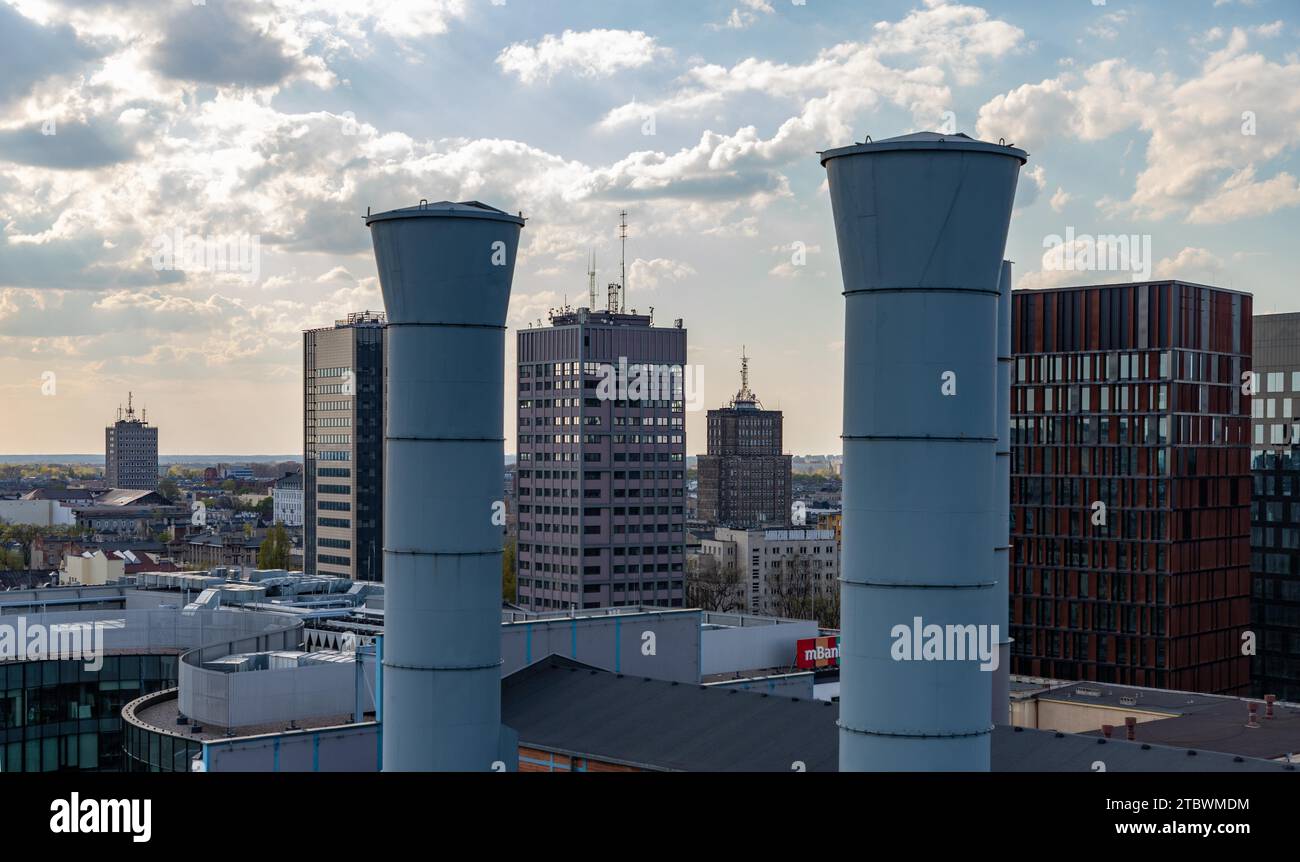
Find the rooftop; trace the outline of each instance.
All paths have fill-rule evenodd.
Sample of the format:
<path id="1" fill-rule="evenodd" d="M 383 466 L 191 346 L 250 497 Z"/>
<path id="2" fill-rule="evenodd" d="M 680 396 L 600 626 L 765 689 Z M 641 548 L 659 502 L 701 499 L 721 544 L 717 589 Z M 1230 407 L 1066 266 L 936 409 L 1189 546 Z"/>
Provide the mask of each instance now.
<path id="1" fill-rule="evenodd" d="M 790 771 L 797 762 L 810 772 L 838 771 L 838 704 L 722 688 L 666 682 L 606 672 L 554 655 L 512 674 L 502 682 L 502 721 L 518 732 L 521 745 L 598 758 L 648 769 L 674 771 Z M 1295 771 L 1294 765 L 1198 748 L 1175 748 L 1140 740 L 1136 742 L 1001 726 L 992 735 L 993 772 L 1092 771 L 1099 760 L 1107 771 L 1203 772 L 1208 771 Z M 1143 724 L 1140 733 L 1155 725 Z"/>
<path id="2" fill-rule="evenodd" d="M 486 219 L 511 222 L 522 225 L 526 222 L 522 215 L 513 215 L 479 201 L 453 202 L 447 200 L 432 202 L 422 199 L 418 205 L 372 214 L 368 212 L 365 220 L 367 225 L 380 221 L 407 218 L 436 217 L 458 217 Z"/>
<path id="3" fill-rule="evenodd" d="M 875 141 L 869 137 L 863 142 L 819 152 L 823 166 L 829 160 L 844 156 L 892 151 L 942 150 L 984 152 L 1015 157 L 1023 164 L 1028 161 L 1028 153 L 1004 142 L 994 143 L 977 140 L 963 133 L 944 134 L 936 132 L 918 132 Z"/>
<path id="4" fill-rule="evenodd" d="M 1156 279 L 1140 282 L 1099 283 L 1045 288 L 1013 288 L 1013 295 L 1045 293 L 1066 292 L 1100 288 L 1117 288 L 1152 285 L 1174 284 L 1245 296 L 1254 296 L 1250 292 L 1216 286 L 1208 285 L 1176 279 Z"/>

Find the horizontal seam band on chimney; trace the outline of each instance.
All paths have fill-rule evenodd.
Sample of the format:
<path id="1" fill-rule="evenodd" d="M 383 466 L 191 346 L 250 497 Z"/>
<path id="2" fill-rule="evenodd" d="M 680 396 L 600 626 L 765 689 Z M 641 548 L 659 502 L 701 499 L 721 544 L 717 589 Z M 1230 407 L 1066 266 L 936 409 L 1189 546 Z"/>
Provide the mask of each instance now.
<path id="1" fill-rule="evenodd" d="M 496 669 L 502 666 L 503 660 L 495 663 L 482 665 L 466 665 L 460 666 L 450 665 L 428 666 L 401 664 L 384 660 L 383 667 L 387 669 L 396 669 L 420 671 L 424 672 L 433 671 L 472 671 Z"/>
<path id="2" fill-rule="evenodd" d="M 464 328 L 504 331 L 509 327 L 502 325 L 469 323 L 435 322 L 403 322 L 387 324 L 389 329 L 400 328 Z"/>
<path id="3" fill-rule="evenodd" d="M 854 728 L 847 725 L 841 721 L 837 721 L 837 726 L 841 729 L 853 733 L 872 736 L 909 738 L 917 739 L 924 738 L 965 738 L 989 735 L 995 727 L 991 724 L 985 728 L 968 731 L 957 731 L 946 733 L 890 731 Z"/>
<path id="4" fill-rule="evenodd" d="M 879 288 L 862 288 L 842 291 L 842 295 L 847 297 L 862 294 L 891 293 L 947 293 L 983 295 L 1000 297 L 1000 291 L 995 289 L 943 287 L 881 287 Z"/>
<path id="5" fill-rule="evenodd" d="M 862 435 L 842 434 L 840 440 L 853 440 L 870 441 L 874 440 L 904 442 L 946 442 L 997 443 L 999 439 L 997 436 L 987 437 L 968 436 L 964 437 L 921 435 L 878 435 L 868 434 Z"/>
<path id="6" fill-rule="evenodd" d="M 997 585 L 996 581 L 985 582 L 953 583 L 948 584 L 886 581 L 854 581 L 842 577 L 838 579 L 841 584 L 880 589 L 952 589 L 971 590 L 990 589 Z"/>
<path id="7" fill-rule="evenodd" d="M 428 437 L 406 436 L 386 436 L 385 441 L 412 442 L 474 442 L 497 443 L 504 443 L 504 437 Z"/>
<path id="8" fill-rule="evenodd" d="M 384 548 L 382 553 L 389 554 L 415 556 L 489 556 L 503 553 L 502 549 L 479 551 L 439 551 L 417 550 L 406 549 L 402 550 Z"/>

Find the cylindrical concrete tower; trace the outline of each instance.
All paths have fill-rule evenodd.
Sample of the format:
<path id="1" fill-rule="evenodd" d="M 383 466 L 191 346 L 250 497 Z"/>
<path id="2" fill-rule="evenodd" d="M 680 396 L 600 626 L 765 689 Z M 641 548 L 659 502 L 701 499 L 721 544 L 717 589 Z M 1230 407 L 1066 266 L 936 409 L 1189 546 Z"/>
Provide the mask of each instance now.
<path id="1" fill-rule="evenodd" d="M 841 771 L 976 771 L 990 769 L 991 681 L 978 656 L 964 654 L 979 638 L 987 642 L 999 617 L 994 607 L 994 480 L 997 433 L 997 318 L 1001 265 L 1023 151 L 955 135 L 923 133 L 824 152 L 846 296 L 840 750 Z"/>
<path id="2" fill-rule="evenodd" d="M 385 631 L 383 658 L 383 766 L 386 771 L 490 771 L 500 754 L 500 619 L 502 550 L 504 337 L 506 316 L 523 219 L 479 203 L 438 202 L 368 216 L 389 325 L 384 529 Z"/>
<path id="3" fill-rule="evenodd" d="M 995 605 L 999 639 L 999 664 L 993 675 L 991 719 L 995 725 L 1010 723 L 1010 659 L 1009 590 L 1011 535 L 1010 512 L 1011 452 L 1010 427 L 1010 405 L 1013 357 L 1011 347 L 1011 324 L 1012 262 L 1004 260 L 1000 272 L 997 330 L 997 421 L 998 437 L 995 456 L 994 497 L 995 516 L 994 549 Z"/>

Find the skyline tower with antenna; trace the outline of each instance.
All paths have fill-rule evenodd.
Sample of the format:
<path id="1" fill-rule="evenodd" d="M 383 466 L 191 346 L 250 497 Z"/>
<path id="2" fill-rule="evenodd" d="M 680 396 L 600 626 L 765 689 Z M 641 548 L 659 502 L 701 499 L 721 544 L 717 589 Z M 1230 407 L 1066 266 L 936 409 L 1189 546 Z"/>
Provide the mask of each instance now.
<path id="1" fill-rule="evenodd" d="M 157 490 L 159 481 L 158 442 L 158 428 L 149 426 L 145 410 L 138 418 L 134 409 L 133 392 L 128 392 L 128 402 L 125 411 L 119 404 L 116 423 L 105 428 L 105 482 L 111 488 L 138 490 Z"/>
<path id="2" fill-rule="evenodd" d="M 792 499 L 792 456 L 783 453 L 783 413 L 778 410 L 765 410 L 756 394 L 750 389 L 749 372 L 750 357 L 742 346 L 740 368 L 741 386 L 726 407 L 709 411 L 707 417 L 707 454 L 698 456 L 699 494 L 699 515 L 702 520 L 720 526 L 740 529 L 781 528 L 789 524 Z M 750 594 L 749 609 L 754 612 L 762 611 L 762 584 L 758 594 Z"/>

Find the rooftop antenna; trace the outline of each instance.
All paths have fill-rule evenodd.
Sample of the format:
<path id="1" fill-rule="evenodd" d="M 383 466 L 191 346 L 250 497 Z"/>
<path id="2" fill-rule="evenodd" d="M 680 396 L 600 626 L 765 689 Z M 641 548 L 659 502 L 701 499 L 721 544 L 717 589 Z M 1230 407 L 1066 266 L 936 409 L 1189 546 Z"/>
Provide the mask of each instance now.
<path id="1" fill-rule="evenodd" d="M 588 271 L 589 287 L 589 306 L 593 313 L 596 309 L 597 291 L 595 259 L 595 253 L 593 249 L 590 255 L 590 259 Z"/>
<path id="2" fill-rule="evenodd" d="M 133 399 L 133 394 L 130 390 L 128 393 L 128 406 L 126 414 L 128 420 L 134 420 Z"/>
<path id="3" fill-rule="evenodd" d="M 621 299 L 621 312 L 626 312 L 626 297 L 627 293 L 626 274 L 626 266 L 627 210 L 620 210 L 620 237 L 622 248 L 621 275 L 620 287 Z"/>

